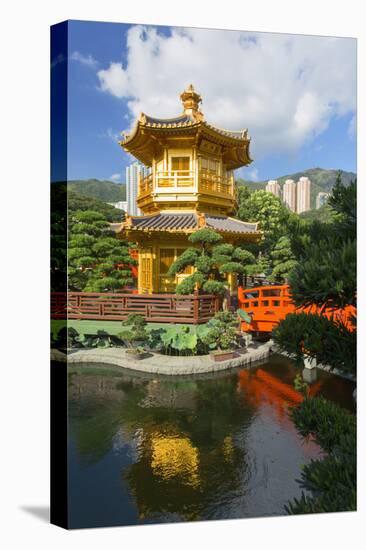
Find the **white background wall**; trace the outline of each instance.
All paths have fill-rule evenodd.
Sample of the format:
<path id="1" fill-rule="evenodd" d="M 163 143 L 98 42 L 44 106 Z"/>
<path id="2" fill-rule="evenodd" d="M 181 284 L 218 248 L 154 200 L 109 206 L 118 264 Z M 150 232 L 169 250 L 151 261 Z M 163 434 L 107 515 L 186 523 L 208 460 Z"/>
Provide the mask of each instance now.
<path id="1" fill-rule="evenodd" d="M 134 2 L 65 0 L 57 2 L 15 1 L 2 3 L 1 54 L 1 107 L 5 107 L 1 119 L 2 158 L 1 169 L 1 217 L 3 243 L 1 249 L 2 304 L 1 353 L 1 451 L 0 458 L 1 530 L 2 548 L 72 549 L 159 548 L 194 550 L 201 547 L 209 549 L 236 548 L 298 550 L 362 548 L 361 535 L 365 538 L 366 506 L 365 352 L 359 349 L 359 465 L 359 513 L 227 521 L 175 525 L 87 530 L 68 533 L 24 511 L 22 507 L 47 507 L 49 500 L 49 381 L 48 348 L 49 327 L 48 314 L 49 136 L 49 26 L 66 18 L 212 27 L 359 37 L 359 98 L 365 98 L 365 43 L 364 20 L 361 14 L 362 1 L 349 0 L 345 3 L 337 0 L 275 1 L 244 2 L 232 0 L 204 2 L 189 0 L 173 2 L 138 0 Z M 359 155 L 360 220 L 365 219 L 365 160 Z M 359 150 L 365 151 L 365 102 L 359 104 Z M 360 284 L 360 311 L 365 312 L 365 292 Z M 361 281 L 365 281 L 364 254 L 360 255 Z M 14 196 L 23 198 L 15 208 Z M 23 309 L 31 312 L 31 318 L 21 314 Z M 18 309 L 12 302 L 17 291 Z M 361 318 L 360 330 L 366 325 Z M 361 220 L 359 231 L 365 231 Z"/>

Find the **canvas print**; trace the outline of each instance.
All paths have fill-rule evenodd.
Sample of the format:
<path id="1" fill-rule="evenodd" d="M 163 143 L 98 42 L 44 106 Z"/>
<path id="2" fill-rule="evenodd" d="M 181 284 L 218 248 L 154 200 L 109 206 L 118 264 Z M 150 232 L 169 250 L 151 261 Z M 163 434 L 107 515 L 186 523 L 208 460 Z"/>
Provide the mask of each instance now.
<path id="1" fill-rule="evenodd" d="M 348 38 L 67 20 L 51 27 L 51 522 L 66 528 L 81 528 L 356 511 L 356 39 Z"/>

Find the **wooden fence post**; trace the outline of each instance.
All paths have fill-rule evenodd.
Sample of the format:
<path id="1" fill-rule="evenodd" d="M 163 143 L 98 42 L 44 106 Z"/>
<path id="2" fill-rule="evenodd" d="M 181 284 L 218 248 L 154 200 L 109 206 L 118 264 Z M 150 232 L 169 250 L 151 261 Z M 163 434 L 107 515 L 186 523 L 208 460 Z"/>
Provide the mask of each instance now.
<path id="1" fill-rule="evenodd" d="M 194 323 L 198 323 L 199 319 L 199 296 L 197 288 L 194 292 L 193 297 L 193 313 Z"/>

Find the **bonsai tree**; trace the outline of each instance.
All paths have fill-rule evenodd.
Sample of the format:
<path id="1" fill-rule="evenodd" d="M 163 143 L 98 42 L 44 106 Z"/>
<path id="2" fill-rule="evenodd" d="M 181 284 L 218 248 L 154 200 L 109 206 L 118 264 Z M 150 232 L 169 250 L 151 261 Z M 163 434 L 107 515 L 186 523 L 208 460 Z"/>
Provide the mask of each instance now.
<path id="1" fill-rule="evenodd" d="M 73 212 L 70 216 L 69 225 L 68 274 L 70 287 L 76 290 L 94 292 L 112 291 L 133 283 L 133 279 L 130 266 L 136 265 L 137 261 L 131 258 L 127 243 L 119 240 L 114 232 L 110 230 L 109 223 L 104 214 L 95 211 L 87 210 Z"/>
<path id="2" fill-rule="evenodd" d="M 194 268 L 194 273 L 188 276 L 177 286 L 176 290 L 177 294 L 190 294 L 196 289 L 201 289 L 205 292 L 217 295 L 223 295 L 227 288 L 227 275 L 231 273 L 240 276 L 246 274 L 248 267 L 256 262 L 253 254 L 247 250 L 227 243 L 221 243 L 223 237 L 213 230 L 206 228 L 202 228 L 193 233 L 189 237 L 189 241 L 196 247 L 191 247 L 185 250 L 170 267 L 168 272 L 168 276 L 174 276 L 179 273 L 183 273 L 188 266 Z"/>
<path id="3" fill-rule="evenodd" d="M 141 351 L 140 346 L 145 343 L 148 339 L 148 335 L 146 329 L 147 324 L 143 316 L 136 314 L 130 314 L 125 321 L 122 322 L 122 326 L 125 327 L 118 335 L 118 336 L 130 350 L 137 353 Z"/>
<path id="4" fill-rule="evenodd" d="M 226 350 L 239 347 L 240 334 L 238 331 L 238 323 L 237 316 L 228 311 L 223 311 L 218 313 L 205 325 L 205 329 L 201 329 L 200 338 L 204 344 L 208 346 L 211 351 L 217 349 L 222 350 Z"/>

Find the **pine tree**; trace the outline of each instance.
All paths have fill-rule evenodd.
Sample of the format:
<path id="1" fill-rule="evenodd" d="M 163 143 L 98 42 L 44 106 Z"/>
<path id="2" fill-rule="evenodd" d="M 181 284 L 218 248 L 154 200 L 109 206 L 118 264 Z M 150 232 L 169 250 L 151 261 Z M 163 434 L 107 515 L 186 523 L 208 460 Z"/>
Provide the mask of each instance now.
<path id="1" fill-rule="evenodd" d="M 188 266 L 194 268 L 194 273 L 188 276 L 177 286 L 176 291 L 179 294 L 190 294 L 197 288 L 202 290 L 207 293 L 220 295 L 224 294 L 227 288 L 227 281 L 226 277 L 229 273 L 241 276 L 248 273 L 247 269 L 255 263 L 255 258 L 253 254 L 247 250 L 225 243 L 221 243 L 222 239 L 221 235 L 210 229 L 204 228 L 198 230 L 190 235 L 189 239 L 191 243 L 196 245 L 196 249 L 192 247 L 185 250 L 172 265 L 169 270 L 168 275 L 172 277 L 179 273 L 183 273 Z"/>
<path id="2" fill-rule="evenodd" d="M 68 272 L 70 289 L 93 292 L 103 292 L 117 290 L 133 283 L 130 265 L 136 265 L 136 261 L 130 257 L 127 243 L 119 240 L 111 229 L 106 218 L 102 213 L 88 210 L 85 211 L 77 211 L 69 217 L 69 242 L 68 255 L 69 265 Z"/>

